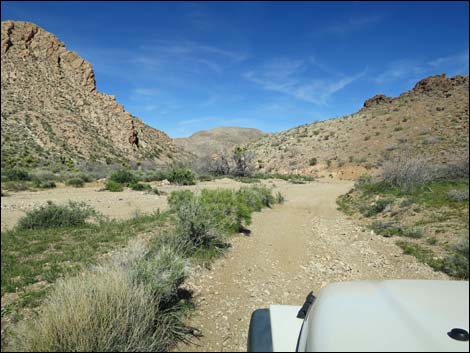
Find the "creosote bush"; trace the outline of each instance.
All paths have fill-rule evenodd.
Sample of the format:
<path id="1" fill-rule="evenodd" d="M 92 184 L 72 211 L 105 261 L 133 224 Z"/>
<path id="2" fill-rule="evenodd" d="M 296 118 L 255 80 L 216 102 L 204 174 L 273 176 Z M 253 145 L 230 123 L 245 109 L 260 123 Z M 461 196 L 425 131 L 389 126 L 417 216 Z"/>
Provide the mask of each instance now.
<path id="1" fill-rule="evenodd" d="M 190 169 L 184 168 L 176 168 L 172 170 L 171 170 L 169 174 L 167 176 L 168 181 L 172 182 L 170 183 L 175 183 L 179 185 L 193 185 L 196 183 L 194 174 Z"/>
<path id="2" fill-rule="evenodd" d="M 150 190 L 153 188 L 148 184 L 147 184 L 136 182 L 138 183 L 133 183 L 128 186 L 133 190 L 138 191 L 143 191 Z"/>
<path id="3" fill-rule="evenodd" d="M 244 226 L 251 224 L 251 212 L 259 211 L 264 207 L 271 207 L 277 200 L 281 200 L 282 196 L 273 197 L 271 189 L 261 186 L 253 186 L 251 187 L 244 187 L 237 191 L 226 189 L 210 190 L 206 189 L 202 190 L 200 195 L 194 195 L 190 190 L 176 191 L 172 192 L 168 199 L 169 208 L 176 214 L 177 222 L 177 234 L 186 244 L 190 244 L 194 248 L 222 245 L 224 235 L 244 230 Z"/>
<path id="4" fill-rule="evenodd" d="M 123 191 L 123 187 L 122 184 L 119 183 L 112 180 L 107 180 L 105 185 L 105 189 L 112 192 L 119 192 Z"/>
<path id="5" fill-rule="evenodd" d="M 49 200 L 47 204 L 26 212 L 25 216 L 19 220 L 17 227 L 20 229 L 29 229 L 44 228 L 59 227 L 76 226 L 85 224 L 87 219 L 92 218 L 98 220 L 102 217 L 98 212 L 83 202 L 77 202 L 69 201 L 69 203 L 65 205 L 58 205 Z"/>
<path id="6" fill-rule="evenodd" d="M 109 181 L 111 181 L 122 184 L 129 184 L 134 183 L 138 181 L 136 176 L 131 172 L 127 170 L 123 169 L 122 169 L 112 173 L 108 178 Z"/>
<path id="7" fill-rule="evenodd" d="M 66 179 L 66 184 L 69 185 L 76 187 L 83 187 L 84 185 L 84 180 L 78 177 L 73 177 L 75 178 L 71 178 L 67 180 Z"/>

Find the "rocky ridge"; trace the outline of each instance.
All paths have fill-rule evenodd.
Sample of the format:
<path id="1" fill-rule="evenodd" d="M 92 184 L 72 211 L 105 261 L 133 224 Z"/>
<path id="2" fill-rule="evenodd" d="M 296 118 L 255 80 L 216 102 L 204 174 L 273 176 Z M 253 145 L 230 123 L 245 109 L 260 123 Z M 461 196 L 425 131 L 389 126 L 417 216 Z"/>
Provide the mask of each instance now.
<path id="1" fill-rule="evenodd" d="M 293 128 L 279 133 L 266 135 L 258 141 L 252 143 L 247 146 L 256 152 L 259 170 L 267 172 L 296 173 L 352 179 L 364 173 L 379 170 L 384 161 L 404 154 L 425 157 L 437 162 L 444 162 L 468 156 L 469 103 L 469 76 L 457 76 L 448 78 L 443 74 L 426 78 L 420 81 L 410 90 L 397 97 L 388 97 L 382 94 L 377 95 L 365 101 L 364 106 L 356 113 L 338 118 L 320 121 Z"/>
<path id="2" fill-rule="evenodd" d="M 158 164 L 170 163 L 186 156 L 173 143 L 172 139 L 163 132 L 148 126 L 125 110 L 113 97 L 97 91 L 94 72 L 91 65 L 77 54 L 66 49 L 65 45 L 52 34 L 32 23 L 15 21 L 4 21 L 1 25 L 1 80 L 2 100 L 1 107 L 2 167 L 9 167 L 17 165 L 28 167 L 53 165 L 57 163 L 71 166 L 86 162 L 107 163 L 142 160 L 150 160 Z"/>

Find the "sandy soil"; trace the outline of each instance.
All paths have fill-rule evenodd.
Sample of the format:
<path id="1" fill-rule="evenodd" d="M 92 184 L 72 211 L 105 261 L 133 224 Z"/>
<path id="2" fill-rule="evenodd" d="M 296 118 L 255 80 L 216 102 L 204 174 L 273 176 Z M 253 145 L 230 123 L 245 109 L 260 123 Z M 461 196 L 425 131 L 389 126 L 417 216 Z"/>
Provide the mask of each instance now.
<path id="1" fill-rule="evenodd" d="M 352 188 L 352 182 L 336 182 L 329 180 L 300 185 L 277 183 L 278 188 L 288 198 L 285 203 L 255 214 L 250 229 L 253 233 L 248 237 L 240 235 L 233 239 L 232 248 L 225 257 L 216 261 L 211 270 L 198 269 L 188 282 L 188 287 L 193 290 L 197 307 L 196 314 L 188 324 L 198 329 L 203 336 L 193 340 L 194 344 L 180 344 L 175 350 L 192 351 L 245 351 L 250 317 L 253 310 L 275 304 L 301 305 L 310 290 L 317 294 L 321 287 L 331 282 L 356 280 L 403 279 L 448 279 L 446 275 L 435 272 L 427 266 L 417 262 L 415 258 L 401 254 L 402 250 L 394 244 L 395 239 L 383 238 L 364 230 L 352 220 L 336 210 L 335 198 Z"/>

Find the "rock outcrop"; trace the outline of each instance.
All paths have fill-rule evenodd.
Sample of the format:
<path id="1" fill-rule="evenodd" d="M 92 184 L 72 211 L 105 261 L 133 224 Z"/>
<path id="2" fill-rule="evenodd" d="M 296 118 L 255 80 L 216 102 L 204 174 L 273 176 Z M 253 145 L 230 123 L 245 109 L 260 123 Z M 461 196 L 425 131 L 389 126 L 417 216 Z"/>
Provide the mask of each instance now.
<path id="1" fill-rule="evenodd" d="M 91 65 L 76 53 L 68 50 L 57 37 L 32 23 L 15 21 L 6 21 L 1 23 L 1 78 L 2 100 L 1 104 L 2 142 L 2 166 L 21 165 L 37 166 L 66 160 L 70 165 L 91 161 L 99 163 L 121 162 L 136 160 L 151 160 L 158 163 L 167 163 L 186 157 L 166 134 L 147 125 L 129 113 L 111 96 L 98 92 L 96 88 L 95 74 Z"/>
<path id="2" fill-rule="evenodd" d="M 393 99 L 382 94 L 379 94 L 369 99 L 364 102 L 364 107 L 368 108 L 369 107 L 376 105 L 383 104 L 391 103 Z"/>

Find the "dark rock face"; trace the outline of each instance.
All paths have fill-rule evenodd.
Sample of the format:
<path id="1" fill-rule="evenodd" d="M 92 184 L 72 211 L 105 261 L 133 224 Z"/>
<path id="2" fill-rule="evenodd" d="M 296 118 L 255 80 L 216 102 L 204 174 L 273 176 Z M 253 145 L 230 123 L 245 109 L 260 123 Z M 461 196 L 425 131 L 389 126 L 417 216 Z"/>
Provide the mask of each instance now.
<path id="1" fill-rule="evenodd" d="M 446 74 L 437 75 L 428 77 L 418 82 L 415 86 L 412 91 L 416 93 L 424 93 L 428 94 L 432 92 L 446 93 L 454 86 L 458 85 L 462 85 L 468 82 L 468 76 L 463 76 L 459 75 L 451 78 L 446 78 Z"/>
<path id="2" fill-rule="evenodd" d="M 364 107 L 368 108 L 369 107 L 381 104 L 387 104 L 392 102 L 392 98 L 386 96 L 382 94 L 379 94 L 369 99 L 364 102 Z"/>

